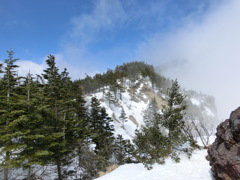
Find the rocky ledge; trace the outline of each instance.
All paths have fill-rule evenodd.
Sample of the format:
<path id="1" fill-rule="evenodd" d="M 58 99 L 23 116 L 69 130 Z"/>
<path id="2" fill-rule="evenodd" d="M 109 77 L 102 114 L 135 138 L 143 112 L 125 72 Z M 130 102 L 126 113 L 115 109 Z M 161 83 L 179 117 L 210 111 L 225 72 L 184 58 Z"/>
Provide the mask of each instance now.
<path id="1" fill-rule="evenodd" d="M 232 112 L 229 119 L 226 120 L 220 124 L 217 128 L 216 138 L 214 143 L 209 147 L 207 159 L 210 161 L 211 169 L 216 180 L 240 180 L 240 106 L 239 108 Z"/>

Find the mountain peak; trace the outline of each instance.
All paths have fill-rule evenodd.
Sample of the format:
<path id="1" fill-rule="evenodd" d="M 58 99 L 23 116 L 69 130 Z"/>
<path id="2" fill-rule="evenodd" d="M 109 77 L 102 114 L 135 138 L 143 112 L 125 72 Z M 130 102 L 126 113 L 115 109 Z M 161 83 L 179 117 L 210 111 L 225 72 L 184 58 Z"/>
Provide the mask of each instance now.
<path id="1" fill-rule="evenodd" d="M 156 105 L 155 110 L 157 112 L 161 112 L 162 107 L 167 105 L 166 102 L 166 93 L 168 89 L 173 81 L 155 72 L 154 67 L 143 62 L 130 62 L 117 67 L 113 70 L 108 69 L 106 73 L 98 74 L 92 77 L 88 76 L 86 78 L 79 81 L 83 88 L 86 96 L 87 103 L 89 104 L 92 97 L 96 97 L 101 102 L 101 106 L 105 107 L 108 114 L 114 121 L 113 121 L 116 131 L 116 135 L 121 134 L 126 139 L 132 139 L 135 134 L 135 130 L 146 125 L 147 119 L 149 116 L 153 116 L 154 112 L 152 112 L 152 103 L 154 100 Z M 192 90 L 191 91 L 181 90 L 186 96 L 185 102 L 188 106 L 186 113 L 191 116 L 191 120 L 203 121 L 203 117 L 209 122 L 216 120 L 216 110 L 213 98 L 209 96 L 198 93 Z"/>

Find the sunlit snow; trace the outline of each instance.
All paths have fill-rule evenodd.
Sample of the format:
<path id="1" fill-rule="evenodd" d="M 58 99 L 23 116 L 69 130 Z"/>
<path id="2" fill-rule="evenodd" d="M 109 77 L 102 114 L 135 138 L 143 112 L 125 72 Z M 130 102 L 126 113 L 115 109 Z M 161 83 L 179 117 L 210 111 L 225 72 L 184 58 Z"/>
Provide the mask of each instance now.
<path id="1" fill-rule="evenodd" d="M 205 157 L 207 154 L 207 150 L 197 150 L 193 152 L 193 154 L 190 160 L 186 156 L 182 156 L 182 159 L 180 163 L 174 163 L 171 159 L 167 159 L 165 165 L 154 165 L 152 170 L 148 170 L 141 164 L 129 164 L 123 165 L 118 168 L 112 172 L 104 176 L 96 179 L 99 180 L 213 180 L 210 169 L 209 163 Z"/>

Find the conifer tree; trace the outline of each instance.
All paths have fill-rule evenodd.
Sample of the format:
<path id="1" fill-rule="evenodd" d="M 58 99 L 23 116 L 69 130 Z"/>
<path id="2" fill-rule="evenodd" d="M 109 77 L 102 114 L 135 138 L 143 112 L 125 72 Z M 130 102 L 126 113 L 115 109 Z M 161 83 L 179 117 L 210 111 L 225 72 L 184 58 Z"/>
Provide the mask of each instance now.
<path id="1" fill-rule="evenodd" d="M 116 99 L 115 98 L 112 94 L 110 90 L 105 94 L 107 95 L 105 95 L 107 102 L 108 100 L 108 104 L 111 109 L 111 105 L 115 103 L 116 103 Z"/>
<path id="2" fill-rule="evenodd" d="M 155 98 L 151 100 L 146 110 L 145 111 L 143 118 L 146 125 L 147 126 L 151 126 L 154 120 L 155 116 L 155 115 L 158 111 L 159 109 L 157 105 L 156 99 Z"/>
<path id="3" fill-rule="evenodd" d="M 131 143 L 130 140 L 127 140 L 123 139 L 123 136 L 118 134 L 117 138 L 115 140 L 114 154 L 116 159 L 117 164 L 119 164 L 121 165 L 125 163 L 129 163 L 133 162 L 134 151 L 134 147 Z"/>
<path id="4" fill-rule="evenodd" d="M 168 89 L 167 94 L 167 106 L 164 106 L 163 111 L 161 115 L 159 115 L 159 119 L 162 126 L 168 130 L 168 136 L 170 140 L 172 145 L 175 147 L 184 143 L 186 140 L 185 133 L 184 135 L 183 129 L 185 125 L 183 118 L 184 116 L 184 110 L 186 109 L 186 105 L 184 103 L 185 96 L 180 92 L 180 87 L 178 84 L 177 80 L 176 80 L 172 82 L 172 87 Z"/>
<path id="5" fill-rule="evenodd" d="M 8 176 L 9 167 L 15 166 L 13 162 L 11 162 L 12 151 L 20 148 L 18 143 L 18 138 L 19 134 L 22 134 L 21 131 L 17 131 L 13 128 L 19 124 L 19 118 L 23 112 L 18 109 L 19 101 L 19 97 L 16 92 L 17 92 L 17 88 L 19 76 L 18 78 L 16 70 L 19 67 L 15 63 L 18 59 L 13 58 L 14 52 L 11 50 L 7 51 L 8 55 L 8 59 L 5 59 L 4 64 L 0 66 L 2 67 L 1 73 L 3 74 L 0 83 L 0 139 L 0 144 L 4 145 L 1 150 L 5 155 L 4 160 L 1 164 L 4 168 L 4 179 L 7 180 Z"/>
<path id="6" fill-rule="evenodd" d="M 168 89 L 167 94 L 167 105 L 163 107 L 162 114 L 159 114 L 156 116 L 157 120 L 166 131 L 164 132 L 167 132 L 166 136 L 168 137 L 169 143 L 171 146 L 171 157 L 177 162 L 181 161 L 180 160 L 179 156 L 179 152 L 183 151 L 187 153 L 190 157 L 192 151 L 194 147 L 190 147 L 182 148 L 179 147 L 188 141 L 193 141 L 190 139 L 188 139 L 184 131 L 185 127 L 185 123 L 183 118 L 185 114 L 184 111 L 186 108 L 186 106 L 184 102 L 185 97 L 180 91 L 180 87 L 177 80 L 174 80 L 172 84 L 171 88 Z M 193 145 L 191 142 L 190 143 Z"/>
<path id="7" fill-rule="evenodd" d="M 44 165 L 48 163 L 47 157 L 52 153 L 46 148 L 45 140 L 46 130 L 46 126 L 45 119 L 49 116 L 50 108 L 47 103 L 47 100 L 43 92 L 42 85 L 35 81 L 30 72 L 21 86 L 21 108 L 24 113 L 22 114 L 21 119 L 22 124 L 21 129 L 22 135 L 18 142 L 23 147 L 16 157 L 15 159 L 24 169 L 28 169 L 28 176 L 33 176 L 32 171 L 31 173 L 32 166 L 39 164 L 40 165 Z"/>
<path id="8" fill-rule="evenodd" d="M 147 126 L 140 129 L 136 131 L 136 136 L 134 139 L 135 144 L 137 148 L 138 156 L 139 160 L 145 164 L 149 168 L 151 168 L 151 164 L 155 163 L 155 162 L 159 163 L 163 163 L 165 158 L 170 155 L 176 162 L 180 161 L 179 155 L 179 151 L 185 151 L 190 157 L 192 149 L 191 147 L 182 149 L 180 146 L 184 144 L 187 140 L 183 130 L 185 125 L 183 119 L 184 114 L 183 110 L 187 107 L 184 104 L 184 95 L 180 91 L 180 87 L 176 79 L 172 84 L 172 87 L 168 89 L 167 96 L 167 105 L 163 107 L 162 113 L 155 113 L 153 121 Z"/>
<path id="9" fill-rule="evenodd" d="M 50 107 L 50 110 L 49 115 L 46 120 L 46 137 L 45 141 L 47 142 L 47 145 L 51 154 L 48 159 L 53 162 L 57 165 L 58 174 L 58 178 L 61 180 L 62 178 L 61 166 L 62 164 L 61 157 L 64 155 L 60 152 L 65 152 L 66 150 L 64 149 L 65 145 L 64 138 L 65 135 L 63 131 L 64 127 L 64 122 L 63 120 L 64 116 L 63 114 L 61 101 L 61 99 L 62 101 L 60 85 L 61 87 L 61 80 L 59 72 L 59 69 L 56 67 L 55 58 L 53 55 L 49 55 L 47 60 L 46 61 L 48 68 L 44 70 L 43 78 L 46 80 L 44 87 L 45 96 L 48 98 L 48 102 L 47 102 Z"/>
<path id="10" fill-rule="evenodd" d="M 81 141 L 85 139 L 85 135 L 86 137 L 88 135 L 90 130 L 89 126 L 88 119 L 87 111 L 85 106 L 86 102 L 84 99 L 82 89 L 79 85 L 75 83 L 71 83 L 71 88 L 69 88 L 70 93 L 73 100 L 72 103 L 72 105 L 74 109 L 75 122 L 74 121 L 76 130 L 78 130 L 78 137 Z"/>
<path id="11" fill-rule="evenodd" d="M 122 108 L 120 117 L 119 118 L 123 125 L 123 128 L 125 128 L 124 123 L 128 121 L 127 120 L 126 114 L 123 108 Z"/>
<path id="12" fill-rule="evenodd" d="M 92 140 L 96 145 L 96 152 L 97 154 L 106 158 L 110 158 L 112 152 L 111 151 L 113 140 L 113 134 L 114 128 L 112 124 L 110 123 L 113 121 L 108 115 L 105 108 L 101 107 L 99 102 L 96 97 L 93 97 L 91 101 L 90 119 L 91 135 Z"/>
<path id="13" fill-rule="evenodd" d="M 50 115 L 46 119 L 46 139 L 45 139 L 48 144 L 48 150 L 52 153 L 49 157 L 49 161 L 53 162 L 57 165 L 58 177 L 59 180 L 63 180 L 61 166 L 69 163 L 69 156 L 72 152 L 79 140 L 81 132 L 81 124 L 82 120 L 78 113 L 79 109 L 76 105 L 76 101 L 80 101 L 80 97 L 74 96 L 71 91 L 72 83 L 69 78 L 66 69 L 61 73 L 59 73 L 59 70 L 56 65 L 55 61 L 55 57 L 53 55 L 49 55 L 46 61 L 48 68 L 44 72 L 43 77 L 47 83 L 44 86 L 44 91 L 48 99 L 48 104 L 50 107 Z"/>
<path id="14" fill-rule="evenodd" d="M 138 160 L 139 161 L 143 163 L 148 169 L 151 169 L 153 164 L 155 163 L 162 164 L 165 162 L 165 158 L 171 153 L 171 149 L 168 138 L 162 133 L 161 132 L 158 126 L 150 126 L 148 127 L 144 127 L 139 130 L 136 131 L 135 136 L 133 141 L 135 145 L 136 149 L 136 156 Z"/>

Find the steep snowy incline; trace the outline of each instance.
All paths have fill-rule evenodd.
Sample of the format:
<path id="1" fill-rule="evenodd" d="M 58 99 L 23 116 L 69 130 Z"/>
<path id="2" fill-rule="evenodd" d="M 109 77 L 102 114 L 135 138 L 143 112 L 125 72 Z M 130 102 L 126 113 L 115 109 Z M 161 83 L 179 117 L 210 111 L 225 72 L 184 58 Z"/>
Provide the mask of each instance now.
<path id="1" fill-rule="evenodd" d="M 187 180 L 212 180 L 214 179 L 211 174 L 209 163 L 205 158 L 207 154 L 207 150 L 197 150 L 193 152 L 191 159 L 186 158 L 188 157 L 183 156 L 180 163 L 174 163 L 171 159 L 167 159 L 165 165 L 154 165 L 152 170 L 148 170 L 141 164 L 129 164 L 123 165 L 118 168 L 112 172 L 102 177 L 95 179 L 98 180 Z"/>
<path id="2" fill-rule="evenodd" d="M 133 82 L 128 79 L 122 80 L 121 87 L 122 85 L 123 89 L 114 91 L 108 86 L 98 89 L 96 93 L 88 94 L 86 97 L 87 105 L 89 106 L 92 97 L 96 97 L 99 101 L 102 107 L 105 107 L 108 114 L 113 120 L 113 124 L 115 128 L 115 135 L 120 134 L 122 135 L 124 139 L 132 139 L 135 134 L 135 130 L 140 128 L 141 126 L 145 126 L 144 118 L 148 115 L 152 113 L 149 110 L 151 103 L 155 100 L 158 111 L 159 112 L 166 103 L 166 92 L 161 90 L 161 87 L 156 87 L 150 82 L 149 78 L 144 78 L 139 75 L 139 79 Z M 183 92 L 186 96 L 187 112 L 191 118 L 187 120 L 194 121 L 204 121 L 204 124 L 212 124 L 216 116 L 215 110 L 211 107 L 214 106 L 214 100 L 207 96 L 208 95 L 199 94 L 193 91 L 185 91 Z M 120 118 L 122 110 L 124 112 L 126 118 L 123 123 Z"/>
<path id="3" fill-rule="evenodd" d="M 135 82 L 131 82 L 127 78 L 124 83 L 124 90 L 123 90 L 116 93 L 112 92 L 108 86 L 103 89 L 99 90 L 99 92 L 87 95 L 85 99 L 87 102 L 88 107 L 92 97 L 96 97 L 99 101 L 102 107 L 105 107 L 108 114 L 114 121 L 113 122 L 116 131 L 115 134 L 121 134 L 124 139 L 132 139 L 135 134 L 135 130 L 140 127 L 145 125 L 143 117 L 148 106 L 150 102 L 154 99 L 156 99 L 159 110 L 164 103 L 165 103 L 162 97 L 161 98 L 162 93 L 159 93 L 159 90 L 152 88 L 152 84 L 150 83 L 148 78 L 143 78 Z M 124 111 L 126 118 L 125 122 L 120 121 L 121 112 Z M 134 85 L 128 85 L 132 83 Z"/>

